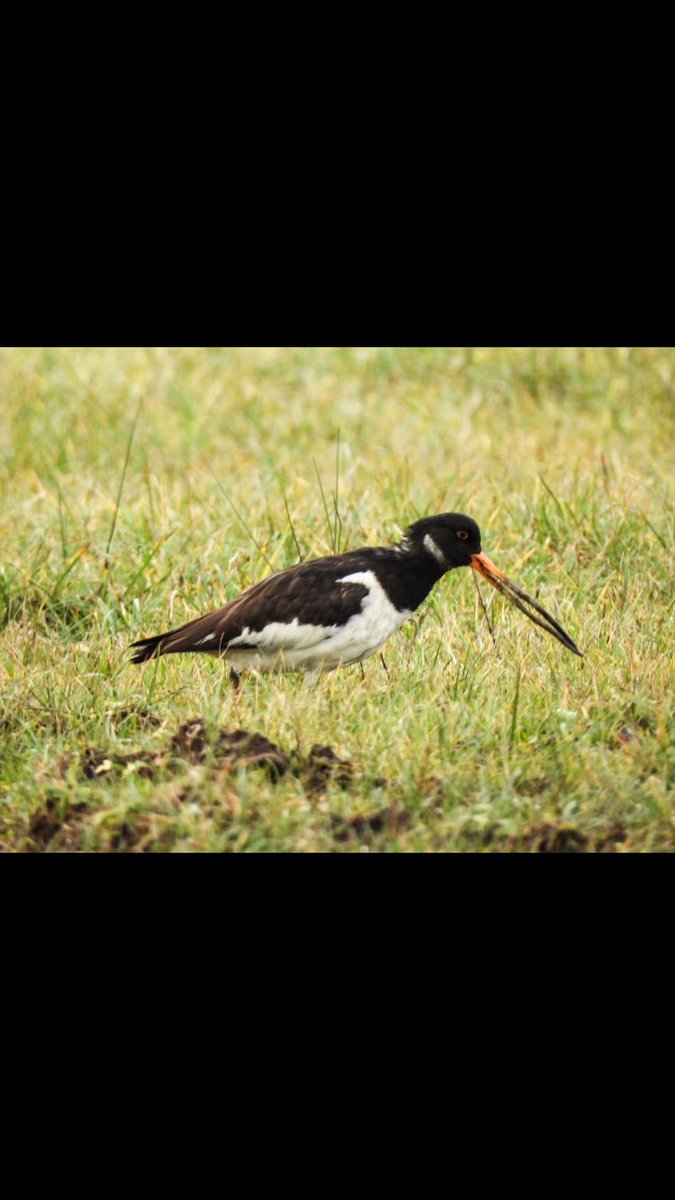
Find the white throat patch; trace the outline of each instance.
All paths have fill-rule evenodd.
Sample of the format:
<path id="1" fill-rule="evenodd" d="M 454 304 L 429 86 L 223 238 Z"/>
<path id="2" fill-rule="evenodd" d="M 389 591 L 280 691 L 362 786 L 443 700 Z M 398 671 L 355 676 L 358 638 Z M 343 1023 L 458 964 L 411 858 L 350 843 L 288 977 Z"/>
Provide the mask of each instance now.
<path id="1" fill-rule="evenodd" d="M 437 544 L 429 534 L 425 534 L 423 541 L 423 545 L 427 550 L 436 560 L 440 566 L 445 567 L 448 565 L 444 555 Z"/>

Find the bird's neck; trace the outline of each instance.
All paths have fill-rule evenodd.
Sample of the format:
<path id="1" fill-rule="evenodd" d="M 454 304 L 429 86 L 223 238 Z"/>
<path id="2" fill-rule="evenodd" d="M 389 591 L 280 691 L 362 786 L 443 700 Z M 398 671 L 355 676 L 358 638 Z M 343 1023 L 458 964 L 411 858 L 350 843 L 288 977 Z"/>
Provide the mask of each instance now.
<path id="1" fill-rule="evenodd" d="M 387 579 L 387 590 L 392 602 L 400 611 L 416 609 L 425 599 L 435 584 L 439 581 L 449 568 L 440 564 L 423 546 L 405 541 L 392 550 L 391 572 Z"/>

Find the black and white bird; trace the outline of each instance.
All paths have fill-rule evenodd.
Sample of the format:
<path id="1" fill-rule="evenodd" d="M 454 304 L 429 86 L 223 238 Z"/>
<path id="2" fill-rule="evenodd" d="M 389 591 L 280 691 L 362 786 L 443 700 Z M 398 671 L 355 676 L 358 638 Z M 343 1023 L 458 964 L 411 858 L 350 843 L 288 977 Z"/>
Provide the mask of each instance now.
<path id="1" fill-rule="evenodd" d="M 237 674 L 242 670 L 297 670 L 315 673 L 360 662 L 377 651 L 422 603 L 436 583 L 452 568 L 473 567 L 539 625 L 576 654 L 582 654 L 559 624 L 538 604 L 500 572 L 482 552 L 480 529 L 474 520 L 461 514 L 448 513 L 425 518 L 410 525 L 402 542 L 390 547 L 368 547 L 296 564 L 265 578 L 219 609 L 192 620 L 174 630 L 134 642 L 132 662 L 139 663 L 168 653 L 203 653 L 224 658 Z M 525 604 L 540 615 L 535 617 Z"/>

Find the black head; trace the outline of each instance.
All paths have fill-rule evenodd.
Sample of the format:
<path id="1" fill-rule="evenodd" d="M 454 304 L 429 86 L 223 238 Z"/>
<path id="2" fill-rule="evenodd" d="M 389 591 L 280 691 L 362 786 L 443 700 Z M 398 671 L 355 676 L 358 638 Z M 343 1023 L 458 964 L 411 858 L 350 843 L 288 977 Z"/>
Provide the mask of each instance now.
<path id="1" fill-rule="evenodd" d="M 482 551 L 480 531 L 475 521 L 461 514 L 443 514 L 422 519 L 410 526 L 400 549 L 416 556 L 424 554 L 427 568 L 425 574 L 438 578 L 447 571 L 459 566 L 470 566 L 485 578 L 536 624 L 554 637 L 575 654 L 584 657 L 582 653 L 562 627 L 543 607 L 500 571 Z M 435 563 L 435 570 L 430 570 Z"/>
<path id="2" fill-rule="evenodd" d="M 472 565 L 472 556 L 481 552 L 481 536 L 479 528 L 475 521 L 465 515 L 453 513 L 447 513 L 422 519 L 410 526 L 406 533 L 405 544 L 424 551 L 429 555 L 445 570 Z"/>

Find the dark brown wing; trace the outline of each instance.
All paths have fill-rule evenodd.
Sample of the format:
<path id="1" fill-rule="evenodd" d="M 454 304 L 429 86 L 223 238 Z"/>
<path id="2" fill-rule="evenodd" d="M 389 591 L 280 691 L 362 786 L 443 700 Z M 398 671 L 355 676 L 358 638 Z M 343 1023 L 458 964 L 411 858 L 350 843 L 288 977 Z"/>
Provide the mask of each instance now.
<path id="1" fill-rule="evenodd" d="M 174 630 L 132 643 L 135 652 L 131 660 L 136 664 L 167 653 L 223 653 L 234 638 L 240 638 L 246 629 L 257 634 L 273 623 L 317 627 L 317 641 L 323 637 L 326 628 L 341 625 L 361 610 L 362 600 L 369 590 L 361 583 L 340 583 L 341 576 L 363 568 L 357 552 L 297 564 L 279 572 L 256 584 L 221 608 L 194 619 Z M 245 649 L 245 644 L 238 643 L 237 649 Z"/>

